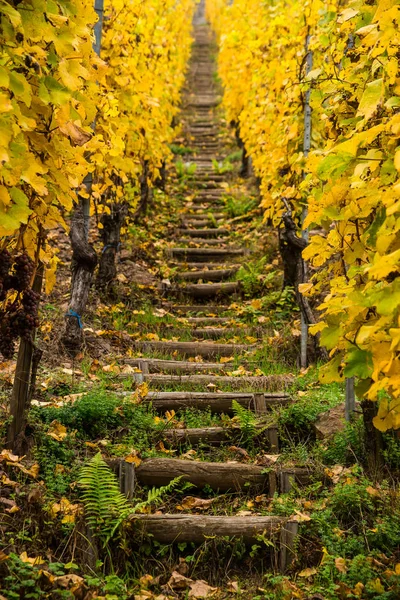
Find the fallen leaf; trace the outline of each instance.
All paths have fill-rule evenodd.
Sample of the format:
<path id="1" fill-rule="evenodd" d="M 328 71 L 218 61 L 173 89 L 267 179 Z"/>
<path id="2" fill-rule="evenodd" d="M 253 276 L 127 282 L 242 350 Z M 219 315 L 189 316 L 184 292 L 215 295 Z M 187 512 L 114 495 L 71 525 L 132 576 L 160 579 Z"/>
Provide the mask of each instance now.
<path id="1" fill-rule="evenodd" d="M 311 520 L 311 517 L 306 514 L 296 510 L 295 513 L 295 515 L 291 516 L 290 519 L 292 521 L 302 522 L 306 522 Z"/>
<path id="2" fill-rule="evenodd" d="M 214 595 L 218 588 L 209 586 L 206 581 L 202 580 L 198 580 L 190 584 L 190 590 L 188 596 L 190 598 L 206 598 Z"/>
<path id="3" fill-rule="evenodd" d="M 40 556 L 33 558 L 28 556 L 26 552 L 26 550 L 19 555 L 20 560 L 25 563 L 27 563 L 33 565 L 44 564 L 46 561 Z"/>
<path id="4" fill-rule="evenodd" d="M 339 572 L 344 573 L 346 573 L 347 570 L 346 561 L 344 558 L 338 557 L 336 558 L 335 559 L 335 565 Z"/>
<path id="5" fill-rule="evenodd" d="M 299 577 L 303 577 L 307 578 L 312 576 L 316 574 L 317 573 L 317 569 L 314 567 L 310 568 L 307 568 L 299 572 L 298 575 Z"/>
<path id="6" fill-rule="evenodd" d="M 47 431 L 47 435 L 58 441 L 63 441 L 67 435 L 67 431 L 66 427 L 56 420 L 55 420 L 51 422 L 49 430 Z"/>
<path id="7" fill-rule="evenodd" d="M 190 583 L 193 583 L 193 580 L 188 578 L 176 571 L 173 571 L 169 580 L 168 581 L 168 586 L 173 589 L 180 589 L 180 590 L 188 588 Z"/>
<path id="8" fill-rule="evenodd" d="M 199 509 L 203 510 L 209 508 L 215 499 L 215 498 L 208 499 L 204 499 L 191 496 L 186 496 L 181 503 L 181 506 L 185 509 Z"/>
<path id="9" fill-rule="evenodd" d="M 10 451 L 3 449 L 0 454 L 0 461 L 7 460 L 5 461 L 14 462 L 19 462 L 23 457 L 20 458 L 20 457 L 11 453 Z"/>

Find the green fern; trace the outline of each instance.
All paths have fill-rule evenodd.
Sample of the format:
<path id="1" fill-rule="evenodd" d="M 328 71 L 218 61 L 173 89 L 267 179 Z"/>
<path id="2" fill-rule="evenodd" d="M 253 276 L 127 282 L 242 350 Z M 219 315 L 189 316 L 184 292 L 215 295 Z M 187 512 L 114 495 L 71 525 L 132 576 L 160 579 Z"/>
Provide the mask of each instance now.
<path id="1" fill-rule="evenodd" d="M 125 496 L 120 492 L 117 478 L 105 461 L 102 459 L 101 453 L 97 453 L 87 464 L 82 467 L 78 480 L 78 484 L 83 488 L 83 492 L 82 497 L 85 508 L 85 513 L 87 521 L 93 535 L 97 536 L 102 540 L 104 545 L 111 539 L 122 522 L 128 515 L 132 509 Z"/>
<path id="2" fill-rule="evenodd" d="M 232 400 L 232 409 L 239 422 L 243 435 L 246 440 L 250 440 L 254 438 L 257 433 L 257 418 L 255 414 L 250 410 L 244 407 L 235 400 Z"/>
<path id="3" fill-rule="evenodd" d="M 148 491 L 147 499 L 143 501 L 139 501 L 133 506 L 132 512 L 137 512 L 150 505 L 151 504 L 158 504 L 162 499 L 165 495 L 173 491 L 177 486 L 180 482 L 182 475 L 172 480 L 168 485 L 157 488 L 154 487 Z"/>
<path id="4" fill-rule="evenodd" d="M 92 534 L 100 539 L 105 547 L 116 535 L 118 530 L 124 521 L 128 519 L 130 515 L 146 507 L 151 504 L 158 503 L 164 495 L 172 491 L 180 481 L 181 477 L 173 479 L 168 485 L 158 488 L 153 488 L 148 491 L 147 499 L 132 505 L 120 491 L 118 479 L 102 457 L 98 452 L 87 464 L 82 467 L 77 483 L 83 488 L 82 498 L 85 508 L 85 515 Z"/>

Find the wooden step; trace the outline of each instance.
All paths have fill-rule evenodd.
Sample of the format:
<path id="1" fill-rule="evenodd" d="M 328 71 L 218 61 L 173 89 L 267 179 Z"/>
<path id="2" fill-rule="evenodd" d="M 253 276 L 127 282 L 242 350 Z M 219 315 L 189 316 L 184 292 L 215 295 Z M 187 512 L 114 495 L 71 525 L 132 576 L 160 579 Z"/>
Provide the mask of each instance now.
<path id="1" fill-rule="evenodd" d="M 229 235 L 230 231 L 225 228 L 212 228 L 202 229 L 198 228 L 194 229 L 186 228 L 181 228 L 177 230 L 178 234 L 191 237 L 203 238 L 214 237 Z"/>
<path id="2" fill-rule="evenodd" d="M 253 390 L 268 391 L 286 390 L 294 381 L 294 377 L 287 375 L 246 376 L 212 375 L 200 374 L 180 375 L 151 373 L 149 374 L 143 374 L 143 379 L 148 382 L 153 386 L 159 385 L 164 386 L 170 384 L 183 384 L 199 386 L 206 388 L 212 385 L 218 388 L 224 385 L 229 385 L 231 389 L 247 391 Z M 125 375 L 122 372 L 121 376 Z"/>
<path id="3" fill-rule="evenodd" d="M 198 304 L 192 304 L 188 305 L 176 304 L 169 302 L 162 302 L 161 304 L 162 308 L 169 310 L 167 311 L 182 313 L 190 313 L 197 314 L 201 313 L 210 314 L 218 314 L 230 311 L 230 305 L 224 304 L 211 305 L 211 304 L 202 305 Z"/>
<path id="4" fill-rule="evenodd" d="M 192 460 L 173 458 L 148 458 L 143 460 L 135 470 L 136 477 L 140 483 L 153 487 L 167 485 L 173 478 L 182 477 L 182 481 L 188 481 L 198 488 L 202 488 L 207 485 L 214 489 L 222 491 L 234 490 L 238 491 L 251 486 L 256 486 L 272 497 L 280 486 L 280 481 L 286 478 L 299 485 L 307 485 L 310 480 L 310 473 L 308 469 L 302 468 L 285 468 L 278 467 L 265 474 L 265 466 L 260 466 L 249 463 L 192 461 Z"/>
<path id="5" fill-rule="evenodd" d="M 278 516 L 225 516 L 180 514 L 134 514 L 131 518 L 134 522 L 137 529 L 143 534 L 149 534 L 161 544 L 184 543 L 203 543 L 211 538 L 239 538 L 246 544 L 253 544 L 260 535 L 271 540 L 271 552 L 275 552 L 278 547 L 281 549 L 279 558 L 277 560 L 281 573 L 285 571 L 290 564 L 294 551 L 294 541 L 297 535 L 299 525 L 297 521 L 291 521 L 287 518 Z"/>
<path id="6" fill-rule="evenodd" d="M 214 339 L 223 337 L 224 338 L 230 338 L 241 335 L 241 336 L 246 335 L 257 337 L 257 332 L 254 332 L 254 329 L 234 327 L 213 327 L 196 327 L 191 330 L 191 335 L 196 338 L 204 338 L 208 337 Z"/>
<path id="7" fill-rule="evenodd" d="M 200 228 L 209 225 L 211 222 L 211 220 L 192 220 L 188 219 L 183 221 L 183 224 L 194 228 L 196 227 Z M 218 226 L 224 223 L 222 220 L 217 220 L 216 223 Z"/>
<path id="8" fill-rule="evenodd" d="M 188 408 L 194 408 L 202 410 L 211 410 L 211 412 L 220 413 L 232 414 L 232 401 L 235 400 L 241 405 L 249 409 L 255 409 L 256 403 L 259 398 L 260 394 L 239 392 L 168 392 L 152 391 L 147 394 L 146 401 L 150 401 L 155 410 L 162 412 L 169 410 L 177 410 Z M 291 397 L 283 391 L 277 392 L 262 393 L 260 396 L 264 398 L 266 410 L 291 403 L 292 401 Z M 125 395 L 133 393 L 126 391 Z"/>
<path id="9" fill-rule="evenodd" d="M 214 260 L 236 256 L 242 256 L 246 254 L 246 250 L 242 248 L 232 248 L 228 247 L 224 248 L 188 248 L 176 247 L 169 250 L 171 257 L 178 257 L 184 259 L 188 258 L 195 262 L 199 260 L 203 262 L 206 258 L 210 260 Z"/>
<path id="10" fill-rule="evenodd" d="M 190 247 L 210 247 L 212 246 L 224 248 L 225 247 L 233 247 L 226 244 L 229 244 L 229 240 L 222 238 L 213 239 L 208 237 L 204 238 L 198 237 L 183 237 L 181 238 L 177 238 L 176 241 L 179 244 L 186 244 Z"/>
<path id="11" fill-rule="evenodd" d="M 207 281 L 222 281 L 231 277 L 238 271 L 239 267 L 235 267 L 228 269 L 206 270 L 191 271 L 178 273 L 174 274 L 174 279 L 189 281 L 196 281 L 200 279 Z"/>
<path id="12" fill-rule="evenodd" d="M 226 356 L 231 356 L 253 351 L 258 347 L 255 345 L 231 344 L 225 344 L 213 343 L 212 341 L 194 342 L 157 341 L 135 341 L 132 346 L 137 350 L 148 352 L 155 351 L 171 353 L 175 352 L 184 356 L 201 356 L 205 357 Z"/>
<path id="13" fill-rule="evenodd" d="M 181 372 L 214 371 L 228 371 L 234 369 L 234 363 L 224 363 L 202 362 L 179 361 L 159 359 L 127 358 L 120 361 L 124 363 L 136 367 L 146 374 L 150 372 L 155 372 L 160 373 L 166 371 Z"/>
<path id="14" fill-rule="evenodd" d="M 241 282 L 235 281 L 237 282 L 231 282 L 195 284 L 188 284 L 184 286 L 174 286 L 168 289 L 168 293 L 186 295 L 196 299 L 200 299 L 220 297 L 230 295 L 237 293 L 241 290 Z"/>
<path id="15" fill-rule="evenodd" d="M 232 441 L 232 438 L 237 438 L 243 433 L 239 425 L 234 427 L 213 427 L 199 428 L 177 429 L 166 429 L 162 434 L 165 442 L 174 445 L 183 444 L 198 445 L 201 443 L 206 442 L 211 445 L 221 445 L 228 441 Z M 274 424 L 268 427 L 260 425 L 256 427 L 262 432 L 261 436 L 269 443 L 269 451 L 274 454 L 279 452 L 278 433 L 278 429 Z"/>

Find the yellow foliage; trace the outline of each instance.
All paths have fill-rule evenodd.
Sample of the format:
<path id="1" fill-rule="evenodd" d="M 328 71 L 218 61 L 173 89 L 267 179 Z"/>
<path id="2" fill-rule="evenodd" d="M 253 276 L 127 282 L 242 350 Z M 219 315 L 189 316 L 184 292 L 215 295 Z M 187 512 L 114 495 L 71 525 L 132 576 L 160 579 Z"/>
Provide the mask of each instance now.
<path id="1" fill-rule="evenodd" d="M 400 317 L 400 115 L 400 73 L 398 59 L 400 47 L 400 0 L 349 0 L 324 3 L 318 1 L 280 0 L 271 4 L 258 0 L 237 0 L 229 7 L 226 2 L 209 0 L 208 12 L 216 31 L 220 46 L 219 71 L 224 87 L 224 104 L 229 119 L 237 123 L 248 154 L 252 157 L 256 174 L 261 180 L 262 205 L 267 217 L 277 223 L 284 208 L 280 198 L 287 196 L 297 215 L 308 204 L 305 226 L 319 230 L 302 255 L 317 269 L 310 286 L 304 286 L 307 295 L 323 294 L 325 300 L 320 304 L 321 324 L 312 330 L 321 332 L 321 341 L 329 349 L 332 360 L 322 373 L 324 381 L 340 380 L 344 377 L 356 376 L 365 397 L 371 400 L 382 398 L 375 424 L 381 430 L 400 427 L 400 362 L 398 358 Z M 312 111 L 312 133 L 311 152 L 306 160 L 303 154 L 304 97 L 309 90 Z M 313 54 L 312 70 L 305 74 L 306 41 Z"/>

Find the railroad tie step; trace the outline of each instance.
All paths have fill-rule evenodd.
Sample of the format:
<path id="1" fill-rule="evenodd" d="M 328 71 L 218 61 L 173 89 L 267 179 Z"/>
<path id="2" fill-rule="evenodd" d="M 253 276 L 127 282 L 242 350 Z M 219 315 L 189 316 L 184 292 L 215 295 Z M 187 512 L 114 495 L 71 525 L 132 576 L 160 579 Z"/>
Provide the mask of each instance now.
<path id="1" fill-rule="evenodd" d="M 133 342 L 133 347 L 137 350 L 143 352 L 153 352 L 176 353 L 185 356 L 201 356 L 205 357 L 230 356 L 254 351 L 257 347 L 256 345 L 234 344 L 225 344 L 215 343 L 211 341 L 193 342 L 159 341 L 137 341 Z"/>
<path id="2" fill-rule="evenodd" d="M 192 248 L 176 247 L 169 250 L 168 255 L 174 258 L 190 259 L 194 262 L 200 261 L 203 262 L 207 259 L 211 261 L 229 257 L 242 256 L 248 252 L 243 248 L 232 247 L 218 248 Z"/>
<path id="3" fill-rule="evenodd" d="M 289 375 L 244 376 L 214 375 L 199 374 L 181 375 L 150 373 L 148 374 L 142 374 L 143 380 L 149 382 L 153 387 L 158 386 L 164 386 L 168 384 L 181 384 L 201 386 L 208 390 L 212 385 L 216 388 L 225 385 L 229 385 L 231 389 L 248 391 L 249 390 L 272 391 L 286 389 L 294 382 L 294 377 Z M 122 372 L 121 377 L 125 375 Z"/>
<path id="4" fill-rule="evenodd" d="M 272 554 L 271 561 L 280 572 L 284 573 L 292 563 L 295 551 L 295 541 L 298 534 L 298 522 L 279 516 L 230 516 L 171 514 L 135 515 L 131 517 L 138 531 L 144 534 L 149 534 L 160 543 L 166 544 L 179 543 L 193 543 L 200 544 L 211 538 L 238 538 L 249 545 L 257 541 L 260 535 L 271 541 L 270 550 Z"/>
<path id="5" fill-rule="evenodd" d="M 177 410 L 189 408 L 193 408 L 203 410 L 209 410 L 214 413 L 220 413 L 233 414 L 232 405 L 232 401 L 235 400 L 242 406 L 259 414 L 263 414 L 276 407 L 286 405 L 291 403 L 292 399 L 289 394 L 283 391 L 254 393 L 250 392 L 199 392 L 177 391 L 172 392 L 150 391 L 146 397 L 146 401 L 152 404 L 153 408 L 158 411 L 163 412 L 167 410 Z M 261 410 L 256 410 L 256 406 L 260 407 L 261 404 Z M 126 392 L 127 395 L 132 392 Z"/>
<path id="6" fill-rule="evenodd" d="M 218 238 L 216 239 L 208 237 L 204 238 L 200 237 L 184 237 L 180 238 L 176 238 L 176 242 L 180 244 L 188 244 L 193 246 L 193 244 L 197 246 L 205 247 L 209 247 L 213 246 L 218 247 L 222 247 L 220 248 L 226 247 L 229 242 L 226 238 Z M 184 232 L 187 233 L 187 231 Z"/>
<path id="7" fill-rule="evenodd" d="M 174 479 L 179 477 L 198 488 L 202 488 L 207 485 L 214 489 L 223 492 L 230 491 L 239 491 L 254 485 L 271 497 L 277 492 L 281 492 L 280 486 L 283 481 L 287 493 L 287 482 L 291 486 L 295 485 L 304 486 L 310 483 L 311 475 L 309 469 L 300 467 L 273 466 L 270 471 L 266 472 L 265 466 L 250 463 L 194 461 L 186 459 L 172 458 L 145 458 L 138 466 L 134 468 L 135 478 L 140 483 L 151 487 L 168 485 Z M 110 459 L 109 463 L 115 472 L 121 472 L 120 464 L 125 463 L 124 459 Z"/>
<path id="8" fill-rule="evenodd" d="M 200 228 L 192 229 L 188 228 L 180 228 L 177 230 L 177 234 L 191 237 L 200 238 L 212 238 L 220 236 L 224 236 L 229 235 L 230 231 L 227 229 L 222 227 L 210 228 Z"/>
<path id="9" fill-rule="evenodd" d="M 170 429 L 166 429 L 162 435 L 164 441 L 168 444 L 173 445 L 188 444 L 195 446 L 201 443 L 206 443 L 210 445 L 222 445 L 240 437 L 242 430 L 239 425 L 234 427 L 208 427 L 204 428 Z M 270 425 L 268 426 L 260 424 L 255 427 L 255 437 L 257 437 L 257 429 L 260 433 L 260 435 L 268 444 L 270 454 L 279 454 L 279 446 L 278 429 L 276 425 Z"/>
<path id="10" fill-rule="evenodd" d="M 180 313 L 197 315 L 201 314 L 210 315 L 214 315 L 228 312 L 230 309 L 230 305 L 226 304 L 207 304 L 203 305 L 199 304 L 179 304 L 163 301 L 165 302 L 161 302 L 161 307 L 166 310 L 173 313 Z M 185 263 L 186 266 L 189 263 Z"/>
<path id="11" fill-rule="evenodd" d="M 228 371 L 234 369 L 234 363 L 228 362 L 223 363 L 209 362 L 180 361 L 149 358 L 124 358 L 121 362 L 137 368 L 144 374 L 151 373 L 149 372 L 161 373 L 165 371 L 183 373 L 187 373 L 211 371 Z"/>
<path id="12" fill-rule="evenodd" d="M 236 266 L 231 268 L 226 269 L 206 270 L 190 271 L 178 273 L 174 274 L 174 279 L 180 280 L 191 281 L 196 281 L 200 279 L 208 281 L 213 281 L 217 282 L 222 281 L 231 277 L 238 271 L 239 267 Z"/>
<path id="13" fill-rule="evenodd" d="M 236 281 L 234 282 L 211 283 L 207 284 L 188 284 L 184 286 L 172 286 L 165 291 L 171 294 L 180 294 L 189 296 L 195 299 L 201 299 L 219 297 L 225 296 L 237 293 L 241 290 L 241 282 Z"/>

